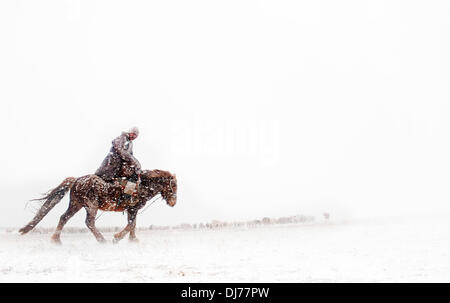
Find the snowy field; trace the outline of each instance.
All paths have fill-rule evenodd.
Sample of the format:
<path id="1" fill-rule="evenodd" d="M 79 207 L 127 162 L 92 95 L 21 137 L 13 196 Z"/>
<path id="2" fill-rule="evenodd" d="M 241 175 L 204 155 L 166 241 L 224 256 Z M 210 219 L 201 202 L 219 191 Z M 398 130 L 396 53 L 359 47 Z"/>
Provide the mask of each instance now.
<path id="1" fill-rule="evenodd" d="M 228 228 L 213 230 L 159 230 L 138 232 L 140 243 L 130 243 L 126 238 L 119 244 L 98 244 L 90 233 L 62 234 L 63 246 L 57 246 L 49 242 L 50 234 L 29 234 L 21 237 L 15 232 L 1 231 L 0 250 L 0 282 L 450 282 L 450 220 L 443 218 L 434 220 L 404 220 L 336 223 L 328 222 L 261 226 L 253 228 Z M 112 239 L 112 234 L 104 234 L 108 239 Z"/>

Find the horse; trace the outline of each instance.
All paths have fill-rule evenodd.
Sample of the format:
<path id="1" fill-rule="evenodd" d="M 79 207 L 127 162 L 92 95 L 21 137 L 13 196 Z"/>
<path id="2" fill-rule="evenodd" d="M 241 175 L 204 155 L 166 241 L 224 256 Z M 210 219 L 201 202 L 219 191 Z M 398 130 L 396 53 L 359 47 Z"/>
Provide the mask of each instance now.
<path id="1" fill-rule="evenodd" d="M 69 206 L 65 213 L 61 216 L 56 229 L 51 238 L 54 243 L 61 244 L 60 235 L 64 226 L 72 216 L 84 207 L 87 213 L 85 222 L 88 228 L 93 234 L 98 242 L 102 243 L 107 241 L 95 226 L 96 217 L 98 210 L 127 212 L 128 217 L 127 224 L 124 229 L 114 235 L 113 242 L 116 243 L 125 237 L 128 232 L 130 241 L 138 241 L 135 233 L 136 221 L 138 210 L 145 206 L 148 201 L 159 194 L 166 202 L 171 207 L 175 206 L 177 198 L 177 182 L 176 175 L 167 171 L 159 170 L 144 170 L 141 174 L 137 192 L 133 199 L 118 204 L 117 199 L 120 195 L 123 189 L 116 183 L 109 183 L 95 175 L 88 175 L 77 178 L 71 177 L 66 178 L 62 183 L 48 193 L 43 197 L 35 200 L 45 201 L 33 219 L 25 226 L 18 231 L 23 235 L 32 230 L 65 195 L 70 189 L 70 199 Z"/>

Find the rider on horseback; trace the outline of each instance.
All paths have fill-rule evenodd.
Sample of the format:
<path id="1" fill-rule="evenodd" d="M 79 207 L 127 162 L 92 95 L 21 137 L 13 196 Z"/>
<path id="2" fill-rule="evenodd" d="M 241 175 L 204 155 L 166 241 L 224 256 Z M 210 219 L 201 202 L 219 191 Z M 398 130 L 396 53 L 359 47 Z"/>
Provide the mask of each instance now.
<path id="1" fill-rule="evenodd" d="M 108 182 L 111 182 L 118 178 L 122 178 L 139 183 L 139 175 L 141 171 L 141 166 L 138 160 L 133 155 L 133 148 L 132 141 L 138 137 L 139 131 L 137 127 L 133 127 L 128 132 L 124 132 L 112 141 L 112 146 L 109 153 L 95 173 L 99 177 Z M 130 196 L 124 193 L 119 199 L 119 203 L 124 200 L 130 198 Z"/>

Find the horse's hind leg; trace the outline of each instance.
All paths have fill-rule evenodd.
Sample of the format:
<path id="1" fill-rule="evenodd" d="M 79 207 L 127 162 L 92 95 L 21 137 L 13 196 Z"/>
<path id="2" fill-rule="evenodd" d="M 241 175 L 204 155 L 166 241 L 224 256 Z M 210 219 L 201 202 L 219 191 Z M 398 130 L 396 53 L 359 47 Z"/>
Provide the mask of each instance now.
<path id="1" fill-rule="evenodd" d="M 72 203 L 74 202 L 70 201 L 69 206 L 65 213 L 61 216 L 59 222 L 55 231 L 51 238 L 52 241 L 59 244 L 61 243 L 60 236 L 62 230 L 64 226 L 72 216 L 76 213 L 81 209 L 81 205 L 77 203 Z"/>
<path id="2" fill-rule="evenodd" d="M 95 221 L 98 208 L 94 207 L 85 207 L 87 214 L 86 220 L 85 222 L 88 228 L 89 228 L 96 238 L 98 242 L 102 242 L 100 243 L 106 242 L 105 238 L 103 236 L 98 230 L 95 226 Z"/>

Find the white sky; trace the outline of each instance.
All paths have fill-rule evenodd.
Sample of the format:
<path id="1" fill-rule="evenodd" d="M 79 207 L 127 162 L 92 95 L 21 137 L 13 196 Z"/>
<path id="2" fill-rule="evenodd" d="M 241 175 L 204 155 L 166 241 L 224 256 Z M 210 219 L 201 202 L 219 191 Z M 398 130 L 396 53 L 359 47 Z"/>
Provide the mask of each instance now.
<path id="1" fill-rule="evenodd" d="M 252 1 L 128 1 L 8 1 L 0 1 L 0 126 L 3 131 L 0 151 L 3 167 L 0 176 L 1 205 L 0 226 L 23 226 L 33 215 L 30 207 L 24 209 L 27 201 L 56 186 L 66 177 L 93 173 L 108 152 L 112 139 L 135 124 L 142 132 L 134 145 L 135 154 L 145 169 L 161 168 L 176 173 L 179 181 L 178 205 L 173 209 L 161 204 L 153 206 L 138 217 L 138 226 L 205 221 L 214 219 L 235 220 L 263 217 L 328 212 L 344 217 L 387 216 L 395 214 L 450 213 L 450 1 L 361 1 L 278 0 Z M 68 204 L 67 196 L 42 222 L 42 226 L 54 226 Z M 125 217 L 118 213 L 102 215 L 98 225 L 124 225 Z M 81 211 L 68 225 L 83 225 L 85 213 Z"/>

